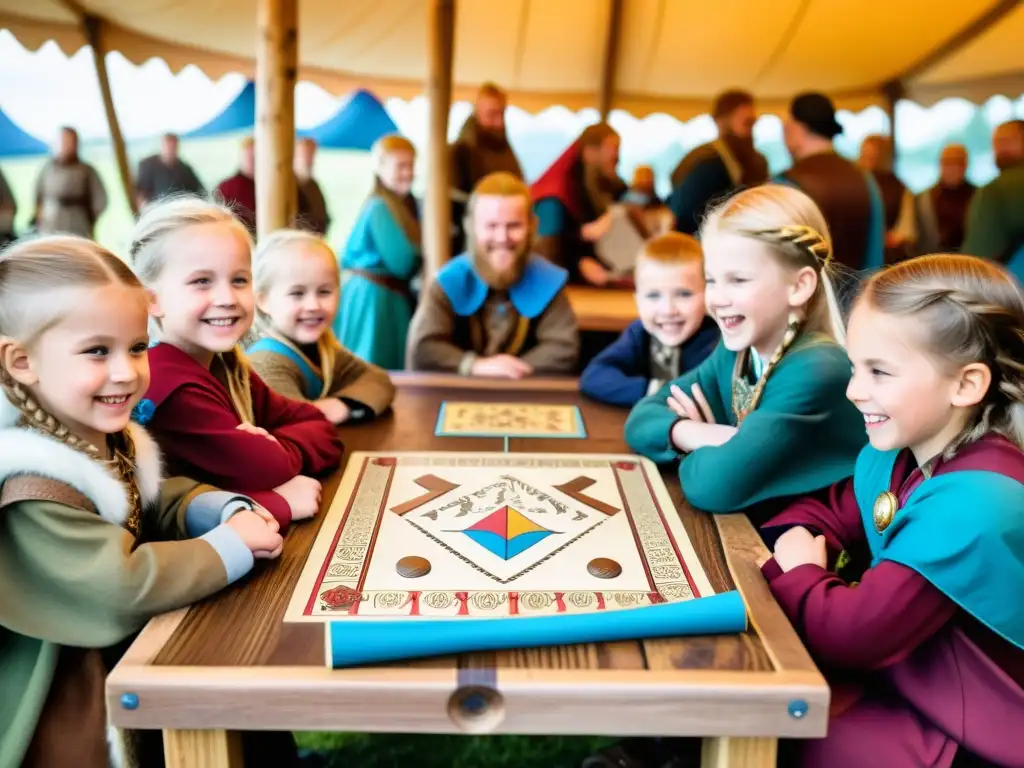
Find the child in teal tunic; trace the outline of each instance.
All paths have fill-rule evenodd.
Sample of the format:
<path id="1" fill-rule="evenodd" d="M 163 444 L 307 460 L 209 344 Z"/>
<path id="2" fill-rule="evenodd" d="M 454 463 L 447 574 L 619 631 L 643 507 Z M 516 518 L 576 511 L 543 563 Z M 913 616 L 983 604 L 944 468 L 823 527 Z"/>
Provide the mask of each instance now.
<path id="1" fill-rule="evenodd" d="M 862 418 L 845 396 L 850 364 L 837 340 L 842 334 L 842 323 L 829 277 L 831 247 L 825 219 L 809 197 L 794 188 L 767 184 L 738 194 L 710 213 L 701 231 L 705 261 L 707 310 L 722 330 L 722 342 L 703 364 L 637 403 L 626 422 L 625 439 L 633 450 L 663 464 L 681 458 L 679 474 L 685 497 L 697 508 L 716 513 L 735 512 L 759 503 L 758 519 L 762 521 L 772 505 L 760 504 L 824 488 L 852 473 L 854 461 L 865 440 Z"/>
<path id="2" fill-rule="evenodd" d="M 422 260 L 419 215 L 415 199 L 411 195 L 415 149 L 411 142 L 401 136 L 389 135 L 380 139 L 374 147 L 378 168 L 374 189 L 363 206 L 346 246 L 342 261 L 342 285 L 340 309 L 333 326 L 337 338 L 343 346 L 368 362 L 389 370 L 403 369 L 407 332 L 413 309 L 410 282 L 419 272 Z"/>

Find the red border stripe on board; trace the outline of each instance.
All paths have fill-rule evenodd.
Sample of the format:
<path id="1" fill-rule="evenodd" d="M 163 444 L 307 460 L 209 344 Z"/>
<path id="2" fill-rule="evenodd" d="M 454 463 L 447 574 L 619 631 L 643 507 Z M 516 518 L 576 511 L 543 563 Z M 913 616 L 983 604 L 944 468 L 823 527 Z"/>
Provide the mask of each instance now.
<path id="1" fill-rule="evenodd" d="M 615 465 L 616 462 L 609 462 L 616 482 L 625 513 L 629 522 L 639 556 L 640 555 L 648 582 L 650 592 L 657 592 L 657 588 L 654 582 L 645 550 L 637 532 L 633 515 L 632 510 L 625 495 L 619 474 L 620 470 Z"/>
<path id="2" fill-rule="evenodd" d="M 685 560 L 679 550 L 677 542 L 668 525 L 653 488 L 649 477 L 643 464 L 638 462 L 639 467 L 643 473 L 650 495 L 653 500 L 666 532 L 679 562 L 682 567 L 692 593 L 696 597 L 701 597 L 699 590 L 694 582 L 691 574 Z"/>
<path id="3" fill-rule="evenodd" d="M 351 510 L 355 497 L 355 492 L 350 498 L 341 522 L 338 527 L 332 542 L 330 550 L 323 563 L 319 574 L 314 584 L 313 589 L 304 611 L 304 615 L 312 615 L 312 611 L 318 593 L 321 587 L 334 552 Z M 364 457 L 354 489 L 358 489 L 361 482 L 370 457 Z"/>

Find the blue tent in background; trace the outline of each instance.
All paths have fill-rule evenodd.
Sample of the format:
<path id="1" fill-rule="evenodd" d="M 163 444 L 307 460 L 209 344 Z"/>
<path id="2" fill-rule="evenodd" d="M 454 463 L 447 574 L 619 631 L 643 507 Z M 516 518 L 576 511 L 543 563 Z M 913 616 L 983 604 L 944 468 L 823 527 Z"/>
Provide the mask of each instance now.
<path id="1" fill-rule="evenodd" d="M 203 138 L 211 137 L 253 129 L 255 121 L 255 86 L 253 82 L 247 82 L 236 98 L 218 115 L 203 125 L 186 133 L 181 134 L 180 138 L 184 139 Z"/>
<path id="2" fill-rule="evenodd" d="M 49 153 L 49 146 L 22 130 L 10 120 L 4 112 L 0 109 L 0 157 L 16 157 L 21 156 L 44 155 Z"/>
<path id="3" fill-rule="evenodd" d="M 300 136 L 313 138 L 321 148 L 370 150 L 377 139 L 384 135 L 397 132 L 397 127 L 379 100 L 368 91 L 358 90 L 351 97 L 334 115 L 320 125 L 310 129 L 299 131 Z"/>

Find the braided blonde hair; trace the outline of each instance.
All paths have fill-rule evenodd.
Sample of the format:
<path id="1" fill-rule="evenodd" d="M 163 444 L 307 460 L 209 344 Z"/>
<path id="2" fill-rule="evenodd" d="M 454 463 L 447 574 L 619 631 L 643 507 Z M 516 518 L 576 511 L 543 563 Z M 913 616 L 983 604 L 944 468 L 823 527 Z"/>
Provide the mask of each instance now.
<path id="1" fill-rule="evenodd" d="M 90 240 L 71 236 L 50 236 L 17 242 L 0 253 L 0 386 L 7 398 L 21 413 L 20 424 L 48 435 L 60 442 L 101 462 L 105 446 L 96 446 L 76 435 L 41 405 L 31 391 L 15 380 L 7 369 L 2 354 L 5 347 L 14 343 L 29 349 L 51 328 L 60 322 L 73 299 L 59 292 L 101 287 L 112 284 L 138 288 L 141 302 L 145 302 L 145 295 L 140 281 L 127 265 L 113 254 Z M 129 517 L 129 527 L 134 523 L 137 531 L 140 494 L 135 475 L 135 446 L 127 430 L 108 437 L 112 458 L 108 463 L 127 488 L 135 512 Z"/>
<path id="2" fill-rule="evenodd" d="M 944 451 L 945 459 L 951 458 L 959 448 L 991 432 L 999 433 L 1024 449 L 1024 297 L 1018 284 L 1006 270 L 992 262 L 971 256 L 943 254 L 920 257 L 899 263 L 874 275 L 866 285 L 857 302 L 864 301 L 883 313 L 916 317 L 927 331 L 927 347 L 939 363 L 956 369 L 971 363 L 984 362 L 991 370 L 992 380 L 988 393 L 963 431 Z"/>
<path id="3" fill-rule="evenodd" d="M 233 229 L 252 251 L 253 242 L 249 231 L 227 206 L 191 195 L 174 195 L 145 206 L 138 219 L 131 236 L 130 256 L 141 281 L 148 288 L 152 288 L 159 278 L 168 257 L 165 246 L 169 237 L 188 227 L 209 224 L 222 224 Z M 252 423 L 254 419 L 250 383 L 250 367 L 240 345 L 229 352 L 220 354 L 214 358 L 222 365 L 229 394 L 239 416 L 245 422 Z M 154 335 L 159 336 L 159 325 L 157 321 Z"/>
<path id="4" fill-rule="evenodd" d="M 818 284 L 805 309 L 803 330 L 824 333 L 842 345 L 845 341 L 844 323 L 833 285 L 832 244 L 827 224 L 821 211 L 809 196 L 795 188 L 782 185 L 768 184 L 744 190 L 727 200 L 709 213 L 700 229 L 702 239 L 711 231 L 725 232 L 761 241 L 771 246 L 771 252 L 780 263 L 795 270 L 810 266 L 817 274 Z"/>
<path id="5" fill-rule="evenodd" d="M 340 271 L 336 254 L 320 236 L 307 231 L 295 229 L 281 229 L 260 240 L 253 257 L 253 277 L 254 289 L 257 296 L 264 296 L 272 289 L 276 281 L 282 279 L 283 271 L 292 261 L 291 249 L 300 248 L 320 251 L 324 257 L 333 267 L 336 285 L 340 283 Z M 337 352 L 339 347 L 329 326 L 321 336 L 317 344 L 320 355 L 320 365 L 323 382 L 323 393 L 330 391 Z M 294 341 L 285 338 L 274 328 L 270 319 L 257 305 L 256 330 L 258 334 L 271 334 L 294 346 Z M 330 318 L 328 326 L 334 321 Z"/>

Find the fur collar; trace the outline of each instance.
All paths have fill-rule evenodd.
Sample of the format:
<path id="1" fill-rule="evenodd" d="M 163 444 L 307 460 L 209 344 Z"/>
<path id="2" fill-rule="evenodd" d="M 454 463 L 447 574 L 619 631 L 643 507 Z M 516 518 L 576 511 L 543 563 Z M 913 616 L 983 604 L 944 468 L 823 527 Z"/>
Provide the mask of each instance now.
<path id="1" fill-rule="evenodd" d="M 48 478 L 71 486 L 92 501 L 103 518 L 122 526 L 129 514 L 129 500 L 125 486 L 98 462 L 42 433 L 15 426 L 22 415 L 0 389 L 0 456 L 4 457 L 0 471 L 0 486 L 9 477 L 27 474 Z M 136 474 L 144 508 L 154 502 L 159 494 L 162 470 L 160 452 L 155 442 L 142 427 L 131 422 L 128 427 L 136 448 Z"/>

